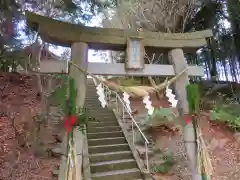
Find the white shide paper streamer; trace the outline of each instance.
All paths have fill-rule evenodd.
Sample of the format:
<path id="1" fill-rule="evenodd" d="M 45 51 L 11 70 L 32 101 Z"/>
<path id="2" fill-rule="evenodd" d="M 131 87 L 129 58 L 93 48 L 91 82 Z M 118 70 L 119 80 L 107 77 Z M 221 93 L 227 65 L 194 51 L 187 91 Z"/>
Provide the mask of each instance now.
<path id="1" fill-rule="evenodd" d="M 130 95 L 128 93 L 124 92 L 123 93 L 123 100 L 125 103 L 127 108 L 130 113 L 132 112 L 130 105 L 130 103 L 129 99 Z"/>
<path id="2" fill-rule="evenodd" d="M 95 88 L 97 89 L 97 93 L 99 96 L 99 98 L 98 98 L 101 104 L 101 105 L 103 108 L 106 107 L 107 103 L 105 99 L 104 88 L 102 87 L 102 83 L 101 83 Z"/>
<path id="3" fill-rule="evenodd" d="M 148 94 L 147 96 L 144 96 L 143 99 L 143 103 L 145 104 L 145 108 L 148 110 L 148 114 L 151 115 L 152 115 L 154 111 L 154 107 L 152 106 L 152 102 L 148 99 L 150 98 Z"/>
<path id="4" fill-rule="evenodd" d="M 173 91 L 167 87 L 166 90 L 166 96 L 168 97 L 168 101 L 170 102 L 172 107 L 176 107 L 178 102 L 179 101 L 175 99 L 175 95 L 171 92 Z"/>

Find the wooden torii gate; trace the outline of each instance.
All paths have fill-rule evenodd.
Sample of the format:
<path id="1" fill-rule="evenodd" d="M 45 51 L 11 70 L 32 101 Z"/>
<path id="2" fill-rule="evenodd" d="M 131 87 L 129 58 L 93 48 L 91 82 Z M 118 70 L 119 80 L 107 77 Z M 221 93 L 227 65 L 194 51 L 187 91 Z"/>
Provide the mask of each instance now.
<path id="1" fill-rule="evenodd" d="M 187 67 L 189 69 L 174 83 L 177 99 L 179 100 L 179 104 L 184 113 L 188 113 L 188 104 L 185 87 L 189 82 L 188 76 L 204 76 L 204 68 L 200 66 L 188 66 L 184 58 L 184 52 L 195 52 L 197 48 L 207 45 L 206 38 L 210 37 L 213 35 L 211 30 L 200 31 L 189 33 L 174 33 L 144 32 L 139 32 L 131 30 L 115 29 L 91 27 L 81 26 L 55 20 L 26 11 L 27 23 L 32 30 L 38 31 L 43 41 L 67 47 L 71 47 L 71 57 L 73 62 L 84 68 L 90 73 L 98 75 L 127 76 L 173 76 Z M 113 64 L 99 63 L 92 63 L 88 62 L 88 49 L 107 50 L 126 50 L 128 45 L 128 63 L 126 68 L 125 64 L 117 63 Z M 131 49 L 133 40 L 137 40 L 140 50 L 138 55 L 144 54 L 143 48 L 148 49 L 155 50 L 159 52 L 168 52 L 171 65 L 144 64 L 143 58 L 140 57 L 135 63 L 131 56 L 132 54 Z M 194 180 L 198 179 L 196 169 L 196 139 L 195 134 L 192 130 L 194 125 L 190 123 L 184 130 L 186 144 L 189 158 L 190 159 L 193 173 L 192 179 Z M 45 61 L 40 64 L 40 71 L 43 73 L 52 73 L 67 72 L 67 63 L 64 61 Z M 76 83 L 80 86 L 81 84 L 81 89 L 78 94 L 78 106 L 83 106 L 86 92 L 86 75 L 85 75 L 74 68 L 71 68 L 70 75 L 76 79 Z"/>

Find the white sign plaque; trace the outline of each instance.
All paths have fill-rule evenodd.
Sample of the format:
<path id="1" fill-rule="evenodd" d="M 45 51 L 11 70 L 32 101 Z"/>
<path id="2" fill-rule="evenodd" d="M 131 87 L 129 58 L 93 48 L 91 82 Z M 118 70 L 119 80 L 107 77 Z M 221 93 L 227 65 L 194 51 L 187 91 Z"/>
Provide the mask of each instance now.
<path id="1" fill-rule="evenodd" d="M 143 39 L 139 38 L 130 38 L 128 39 L 127 48 L 127 55 L 126 68 L 129 69 L 143 69 L 144 67 L 144 52 Z"/>

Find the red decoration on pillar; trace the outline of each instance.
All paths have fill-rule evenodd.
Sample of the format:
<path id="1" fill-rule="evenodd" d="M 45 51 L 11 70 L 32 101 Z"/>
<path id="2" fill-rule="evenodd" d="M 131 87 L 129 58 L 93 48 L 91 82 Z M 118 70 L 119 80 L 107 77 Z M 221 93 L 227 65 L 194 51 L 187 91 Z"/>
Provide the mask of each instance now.
<path id="1" fill-rule="evenodd" d="M 192 116 L 188 114 L 183 116 L 185 117 L 184 118 L 187 125 L 192 121 Z"/>
<path id="2" fill-rule="evenodd" d="M 65 118 L 64 123 L 64 125 L 65 129 L 66 127 L 67 133 L 71 132 L 73 125 L 75 125 L 77 122 L 77 117 L 73 115 L 72 116 Z"/>

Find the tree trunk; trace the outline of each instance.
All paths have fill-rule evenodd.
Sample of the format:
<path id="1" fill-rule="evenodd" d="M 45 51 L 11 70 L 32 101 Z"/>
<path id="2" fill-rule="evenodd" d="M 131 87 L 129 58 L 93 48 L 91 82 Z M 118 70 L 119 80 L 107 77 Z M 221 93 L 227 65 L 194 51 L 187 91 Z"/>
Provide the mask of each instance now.
<path id="1" fill-rule="evenodd" d="M 234 44 L 235 48 L 236 55 L 237 57 L 239 63 L 240 61 L 240 30 L 239 32 L 240 26 L 240 20 L 239 16 L 240 10 L 240 5 L 239 0 L 228 0 L 228 11 L 230 19 L 232 30 Z"/>
<path id="2" fill-rule="evenodd" d="M 228 79 L 228 75 L 226 65 L 226 60 L 224 60 L 226 59 L 222 60 L 222 64 L 224 68 L 224 72 L 226 79 L 226 81 L 230 81 Z"/>
<path id="3" fill-rule="evenodd" d="M 39 116 L 33 121 L 34 125 L 34 134 L 35 134 L 32 148 L 35 153 L 35 154 L 39 154 L 40 144 L 40 140 L 41 124 L 42 124 L 46 114 L 45 107 L 45 98 L 46 98 L 44 94 L 42 82 L 42 78 L 40 74 L 37 74 L 37 78 L 38 88 L 40 94 L 41 112 Z M 31 58 L 36 58 L 37 63 L 36 64 L 38 71 L 40 70 L 40 65 L 41 55 L 43 47 L 43 45 L 41 45 L 38 52 L 37 56 Z"/>
<path id="4" fill-rule="evenodd" d="M 210 67 L 208 62 L 205 62 L 206 70 L 207 75 L 207 79 L 211 79 L 211 77 L 209 77 L 210 73 Z M 207 61 L 208 61 L 208 60 L 207 59 Z"/>
<path id="5" fill-rule="evenodd" d="M 216 47 L 214 41 L 213 42 L 211 38 L 208 38 L 207 41 L 208 46 L 210 50 L 211 58 L 210 70 L 211 80 L 216 80 L 217 78 L 217 71 L 216 60 L 215 56 L 216 58 L 215 51 Z"/>
<path id="6" fill-rule="evenodd" d="M 231 71 L 231 72 L 232 79 L 235 83 L 237 80 L 236 74 L 234 66 L 234 61 L 233 57 L 230 57 L 229 63 Z"/>

